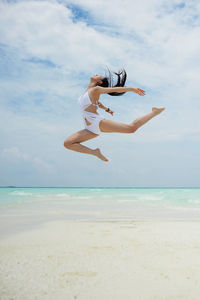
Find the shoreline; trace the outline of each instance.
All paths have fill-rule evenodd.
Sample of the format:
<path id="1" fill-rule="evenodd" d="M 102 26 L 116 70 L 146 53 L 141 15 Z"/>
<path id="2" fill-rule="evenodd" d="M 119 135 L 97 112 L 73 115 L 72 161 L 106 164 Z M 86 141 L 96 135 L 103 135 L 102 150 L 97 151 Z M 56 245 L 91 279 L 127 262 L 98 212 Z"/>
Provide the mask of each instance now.
<path id="1" fill-rule="evenodd" d="M 28 232 L 31 230 L 36 230 L 41 228 L 47 224 L 51 223 L 62 222 L 87 223 L 108 223 L 106 224 L 113 223 L 131 224 L 134 223 L 178 223 L 200 223 L 199 217 L 186 218 L 182 217 L 176 217 L 164 218 L 156 216 L 144 217 L 132 217 L 128 216 L 114 217 L 113 218 L 104 216 L 98 217 L 93 217 L 82 214 L 82 219 L 79 213 L 72 215 L 71 212 L 56 216 L 51 214 L 44 213 L 43 215 L 27 214 L 21 214 L 13 213 L 9 213 L 4 215 L 0 213 L 1 222 L 0 223 L 0 241 L 7 238 L 11 238 L 19 234 Z"/>

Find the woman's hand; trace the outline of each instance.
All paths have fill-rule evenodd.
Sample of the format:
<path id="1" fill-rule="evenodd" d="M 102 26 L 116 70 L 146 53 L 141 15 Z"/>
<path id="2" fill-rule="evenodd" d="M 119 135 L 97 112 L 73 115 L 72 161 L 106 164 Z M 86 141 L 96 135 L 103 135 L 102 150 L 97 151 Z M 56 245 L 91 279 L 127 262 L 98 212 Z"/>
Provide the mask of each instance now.
<path id="1" fill-rule="evenodd" d="M 139 94 L 137 95 L 144 96 L 145 95 L 145 91 L 139 88 L 133 88 L 133 92 Z"/>
<path id="2" fill-rule="evenodd" d="M 113 112 L 110 108 L 107 108 L 106 112 L 110 113 L 112 116 L 114 114 L 114 110 Z"/>
<path id="3" fill-rule="evenodd" d="M 109 110 L 109 112 L 113 117 L 114 111 L 110 110 Z"/>

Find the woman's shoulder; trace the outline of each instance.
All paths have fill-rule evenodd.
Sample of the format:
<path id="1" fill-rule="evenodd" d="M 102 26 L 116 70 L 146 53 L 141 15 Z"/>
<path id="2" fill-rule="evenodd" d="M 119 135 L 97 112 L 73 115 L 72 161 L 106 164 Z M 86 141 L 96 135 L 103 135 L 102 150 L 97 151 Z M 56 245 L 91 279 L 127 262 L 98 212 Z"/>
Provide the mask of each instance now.
<path id="1" fill-rule="evenodd" d="M 96 92 L 97 88 L 95 87 L 89 87 L 91 88 L 87 88 L 84 93 L 88 92 L 91 93 Z"/>
<path id="2" fill-rule="evenodd" d="M 99 95 L 97 91 L 96 87 L 92 87 L 92 88 L 87 89 L 88 95 L 90 96 L 91 100 L 94 100 L 95 101 L 99 99 Z"/>

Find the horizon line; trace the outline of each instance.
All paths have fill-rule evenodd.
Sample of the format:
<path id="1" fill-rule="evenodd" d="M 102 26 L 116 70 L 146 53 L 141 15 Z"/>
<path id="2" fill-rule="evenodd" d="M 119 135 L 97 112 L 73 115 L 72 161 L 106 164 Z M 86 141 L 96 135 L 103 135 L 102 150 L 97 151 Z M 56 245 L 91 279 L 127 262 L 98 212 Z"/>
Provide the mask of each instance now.
<path id="1" fill-rule="evenodd" d="M 165 186 L 160 186 L 162 187 L 156 186 L 142 186 L 138 187 L 130 186 L 125 187 L 125 186 L 118 187 L 114 186 L 105 187 L 101 186 L 67 186 L 15 186 L 9 185 L 7 186 L 0 186 L 0 188 L 92 188 L 90 189 L 100 188 L 104 189 L 108 188 L 133 188 L 140 189 L 147 188 L 145 189 L 162 188 L 178 188 L 176 189 L 185 188 L 200 188 L 199 186 Z"/>

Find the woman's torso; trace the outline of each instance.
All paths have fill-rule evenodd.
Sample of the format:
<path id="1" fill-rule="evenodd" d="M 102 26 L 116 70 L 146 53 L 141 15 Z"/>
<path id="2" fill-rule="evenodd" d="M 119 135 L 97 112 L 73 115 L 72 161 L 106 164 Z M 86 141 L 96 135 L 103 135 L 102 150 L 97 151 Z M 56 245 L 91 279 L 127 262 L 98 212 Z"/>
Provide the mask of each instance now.
<path id="1" fill-rule="evenodd" d="M 98 114 L 97 112 L 98 106 L 98 102 L 99 98 L 95 97 L 91 91 L 93 90 L 91 89 L 86 89 L 84 93 L 79 97 L 78 102 L 82 111 L 84 111 Z"/>

